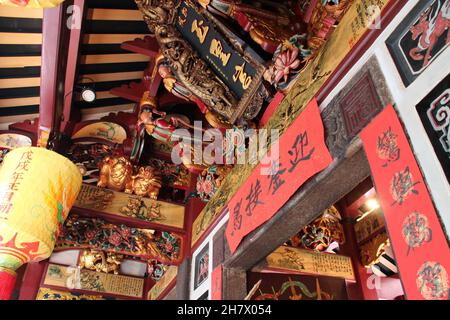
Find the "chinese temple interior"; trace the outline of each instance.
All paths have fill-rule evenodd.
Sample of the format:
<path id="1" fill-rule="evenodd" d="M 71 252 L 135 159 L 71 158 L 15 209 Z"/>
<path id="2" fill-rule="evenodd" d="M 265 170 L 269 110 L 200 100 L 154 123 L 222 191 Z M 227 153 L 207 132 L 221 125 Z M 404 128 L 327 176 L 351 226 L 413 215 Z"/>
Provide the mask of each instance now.
<path id="1" fill-rule="evenodd" d="M 450 300 L 450 0 L 0 0 L 0 300 Z"/>

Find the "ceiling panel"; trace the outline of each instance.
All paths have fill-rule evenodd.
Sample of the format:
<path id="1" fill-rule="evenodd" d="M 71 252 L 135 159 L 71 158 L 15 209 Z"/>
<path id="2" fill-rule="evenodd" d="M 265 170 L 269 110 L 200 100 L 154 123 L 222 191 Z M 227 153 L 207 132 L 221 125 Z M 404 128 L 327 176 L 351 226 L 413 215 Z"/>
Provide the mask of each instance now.
<path id="1" fill-rule="evenodd" d="M 121 49 L 121 44 L 126 41 L 142 38 L 148 34 L 148 29 L 139 10 L 133 0 L 103 1 L 91 0 L 87 2 L 88 6 L 87 18 L 83 27 L 83 37 L 80 52 L 79 76 L 78 83 L 88 83 L 92 79 L 95 83 L 95 89 L 97 93 L 97 100 L 93 103 L 87 103 L 79 100 L 74 103 L 75 108 L 81 109 L 83 115 L 88 115 L 91 119 L 98 109 L 99 116 L 109 110 L 113 112 L 118 110 L 131 111 L 135 105 L 131 101 L 117 97 L 108 92 L 112 89 L 132 81 L 139 82 L 142 78 L 144 69 L 148 67 L 149 57 L 129 52 Z"/>
<path id="2" fill-rule="evenodd" d="M 132 81 L 138 82 L 142 79 L 144 70 L 148 65 L 149 57 L 129 52 L 121 49 L 121 44 L 126 41 L 142 38 L 148 33 L 147 27 L 133 0 L 86 0 L 87 9 L 86 18 L 83 24 L 83 31 L 82 42 L 80 46 L 77 83 L 85 83 L 94 81 L 97 92 L 97 100 L 91 104 L 79 101 L 79 97 L 75 96 L 73 107 L 79 109 L 82 114 L 93 118 L 97 112 L 99 116 L 109 112 L 133 110 L 134 102 L 112 95 L 109 91 L 113 88 Z M 1 7 L 0 12 L 0 128 L 5 129 L 9 123 L 26 120 L 26 114 L 33 120 L 39 112 L 39 94 L 42 40 L 42 27 L 43 9 L 24 10 L 20 8 L 10 7 Z"/>
<path id="3" fill-rule="evenodd" d="M 9 123 L 21 121 L 34 118 L 38 112 L 39 108 L 39 93 L 40 77 L 43 9 L 39 9 L 23 10 L 22 8 L 10 7 L 2 7 L 0 10 L 0 129 L 5 129 Z"/>

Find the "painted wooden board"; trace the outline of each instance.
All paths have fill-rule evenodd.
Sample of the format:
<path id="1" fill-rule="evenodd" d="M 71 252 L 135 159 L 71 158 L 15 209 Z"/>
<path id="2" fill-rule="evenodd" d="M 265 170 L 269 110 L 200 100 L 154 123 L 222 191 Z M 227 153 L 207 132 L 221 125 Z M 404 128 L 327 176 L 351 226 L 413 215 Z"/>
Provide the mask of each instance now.
<path id="1" fill-rule="evenodd" d="M 97 211 L 112 215 L 123 217 L 133 218 L 168 226 L 183 229 L 184 225 L 184 215 L 185 207 L 181 205 L 161 201 L 157 201 L 147 198 L 140 198 L 136 196 L 103 188 L 83 184 L 80 192 L 74 205 L 75 207 Z M 137 204 L 138 210 L 133 212 L 132 205 Z M 131 215 L 137 213 L 136 217 Z"/>
<path id="2" fill-rule="evenodd" d="M 71 139 L 88 138 L 95 138 L 104 139 L 116 143 L 121 144 L 127 137 L 125 129 L 119 125 L 114 123 L 108 122 L 97 122 L 88 125 L 82 128 L 73 135 Z"/>
<path id="3" fill-rule="evenodd" d="M 101 273 L 84 269 L 81 269 L 53 264 L 49 264 L 44 280 L 43 284 L 62 288 L 75 289 L 86 291 L 105 293 L 135 298 L 142 298 L 144 287 L 144 279 L 133 277 L 120 275 Z"/>
<path id="4" fill-rule="evenodd" d="M 55 290 L 47 288 L 41 287 L 37 293 L 36 300 L 114 300 L 114 298 L 105 298 L 100 295 L 88 295 L 60 290 Z"/>

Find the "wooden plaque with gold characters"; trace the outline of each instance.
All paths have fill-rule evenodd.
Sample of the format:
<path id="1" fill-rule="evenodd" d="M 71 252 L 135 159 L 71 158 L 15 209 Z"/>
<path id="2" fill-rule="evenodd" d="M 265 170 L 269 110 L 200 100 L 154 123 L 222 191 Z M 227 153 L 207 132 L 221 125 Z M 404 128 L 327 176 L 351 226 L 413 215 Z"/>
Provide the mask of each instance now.
<path id="1" fill-rule="evenodd" d="M 355 280 L 355 276 L 350 257 L 340 255 L 318 252 L 286 246 L 282 246 L 277 249 L 266 258 L 268 264 L 268 268 L 306 274 L 343 278 L 347 280 Z"/>

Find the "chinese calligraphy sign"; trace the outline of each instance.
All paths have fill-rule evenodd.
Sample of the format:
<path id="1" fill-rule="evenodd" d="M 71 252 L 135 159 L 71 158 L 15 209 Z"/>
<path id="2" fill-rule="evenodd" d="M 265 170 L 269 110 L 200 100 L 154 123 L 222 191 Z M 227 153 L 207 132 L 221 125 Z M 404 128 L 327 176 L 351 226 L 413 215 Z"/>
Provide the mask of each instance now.
<path id="1" fill-rule="evenodd" d="M 383 165 L 384 167 L 388 165 L 388 162 L 392 162 L 398 160 L 400 156 L 400 150 L 397 145 L 397 135 L 392 132 L 392 128 L 388 128 L 388 130 L 384 132 L 378 139 L 378 145 L 377 147 L 380 158 L 386 159 L 387 163 Z"/>
<path id="2" fill-rule="evenodd" d="M 449 285 L 447 273 L 450 269 L 450 253 L 444 233 L 420 170 L 401 124 L 393 107 L 389 106 L 360 134 L 363 142 L 385 218 L 391 242 L 407 299 L 449 299 Z"/>
<path id="3" fill-rule="evenodd" d="M 202 59 L 209 64 L 211 68 L 216 74 L 236 95 L 239 99 L 243 97 L 244 93 L 250 86 L 257 76 L 257 69 L 251 64 L 234 48 L 227 43 L 229 43 L 214 25 L 213 21 L 210 21 L 206 15 L 205 15 L 189 2 L 185 1 L 180 6 L 178 10 L 178 17 L 176 26 L 183 36 L 196 50 Z"/>
<path id="4" fill-rule="evenodd" d="M 333 161 L 324 141 L 324 131 L 319 109 L 315 98 L 309 104 L 291 126 L 281 137 L 277 142 L 279 146 L 279 156 L 276 160 L 267 154 L 254 170 L 252 174 L 241 187 L 228 204 L 230 218 L 226 234 L 231 251 L 234 252 L 243 238 L 249 233 L 254 230 L 275 215 L 275 214 L 295 192 L 298 188 L 310 178 L 327 167 Z M 270 166 L 265 169 L 265 165 Z"/>
<path id="5" fill-rule="evenodd" d="M 7 219 L 8 215 L 12 209 L 13 203 L 12 199 L 15 192 L 19 191 L 20 186 L 21 182 L 24 178 L 24 174 L 28 171 L 28 167 L 32 159 L 33 153 L 32 149 L 29 151 L 24 153 L 17 164 L 16 168 L 11 176 L 10 181 L 8 181 L 8 186 L 7 190 L 3 193 L 3 197 L 0 200 L 0 219 Z"/>
<path id="6" fill-rule="evenodd" d="M 355 280 L 355 276 L 350 257 L 340 255 L 318 252 L 286 246 L 282 246 L 267 256 L 266 260 L 268 269 L 276 271 L 280 271 L 281 270 L 296 274 L 297 273 L 315 275 L 335 277 L 351 280 Z"/>

